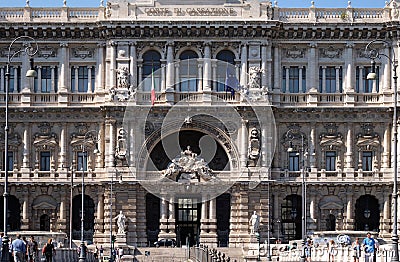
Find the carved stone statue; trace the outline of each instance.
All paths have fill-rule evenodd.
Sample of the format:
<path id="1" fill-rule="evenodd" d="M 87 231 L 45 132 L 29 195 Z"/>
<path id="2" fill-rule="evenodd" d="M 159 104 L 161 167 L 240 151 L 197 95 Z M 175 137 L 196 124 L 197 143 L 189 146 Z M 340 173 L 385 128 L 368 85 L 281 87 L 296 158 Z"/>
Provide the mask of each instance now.
<path id="1" fill-rule="evenodd" d="M 126 224 L 126 219 L 127 219 L 125 215 L 124 215 L 121 210 L 120 213 L 113 219 L 115 220 L 116 218 L 117 222 L 118 230 L 118 234 L 125 234 Z"/>
<path id="2" fill-rule="evenodd" d="M 258 214 L 257 214 L 255 210 L 250 218 L 249 223 L 251 226 L 251 234 L 256 234 L 254 233 L 258 232 L 259 228 L 260 218 Z"/>
<path id="3" fill-rule="evenodd" d="M 248 85 L 250 89 L 254 89 L 259 88 L 261 87 L 261 83 L 260 81 L 261 77 L 260 76 L 263 71 L 260 67 L 255 66 L 251 66 L 249 69 L 249 81 Z"/>
<path id="4" fill-rule="evenodd" d="M 251 129 L 249 141 L 249 151 L 248 155 L 249 159 L 249 166 L 256 166 L 257 162 L 259 158 L 260 152 L 260 141 L 259 130 L 258 132 L 257 128 L 254 128 L 252 129 Z"/>
<path id="5" fill-rule="evenodd" d="M 127 67 L 125 67 L 117 69 L 117 76 L 118 84 L 118 88 L 129 88 L 129 72 Z"/>
<path id="6" fill-rule="evenodd" d="M 181 152 L 179 156 L 174 159 L 163 172 L 165 177 L 177 182 L 185 183 L 207 181 L 215 177 L 211 170 L 203 158 L 197 156 L 197 154 L 192 151 L 189 145 L 185 150 Z"/>

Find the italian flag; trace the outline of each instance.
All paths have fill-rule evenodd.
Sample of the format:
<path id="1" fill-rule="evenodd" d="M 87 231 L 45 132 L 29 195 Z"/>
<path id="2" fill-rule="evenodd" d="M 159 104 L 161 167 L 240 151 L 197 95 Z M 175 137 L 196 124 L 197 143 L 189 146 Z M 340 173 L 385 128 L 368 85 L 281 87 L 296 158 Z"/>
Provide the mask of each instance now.
<path id="1" fill-rule="evenodd" d="M 151 101 L 152 107 L 155 103 L 156 97 L 155 89 L 155 85 L 154 72 L 152 68 L 151 83 Z"/>

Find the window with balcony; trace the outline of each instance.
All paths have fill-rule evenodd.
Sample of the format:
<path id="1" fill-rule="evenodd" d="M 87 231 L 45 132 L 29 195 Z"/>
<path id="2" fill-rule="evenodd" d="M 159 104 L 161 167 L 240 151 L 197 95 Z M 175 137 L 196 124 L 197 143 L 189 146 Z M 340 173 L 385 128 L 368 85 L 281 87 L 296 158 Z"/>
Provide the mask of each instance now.
<path id="1" fill-rule="evenodd" d="M 320 67 L 319 72 L 319 92 L 322 93 L 337 93 L 342 92 L 343 79 L 342 74 L 342 67 L 326 66 L 328 67 Z"/>
<path id="2" fill-rule="evenodd" d="M 160 91 L 161 83 L 161 70 L 159 70 L 161 67 L 161 56 L 159 52 L 152 50 L 151 50 L 144 53 L 143 58 L 143 64 L 142 77 L 143 81 L 142 86 L 143 91 L 151 91 L 152 87 L 153 84 L 154 86 L 154 90 L 159 91 Z"/>
<path id="3" fill-rule="evenodd" d="M 325 170 L 328 171 L 336 171 L 336 160 L 337 154 L 336 156 L 336 151 L 326 151 L 325 154 Z"/>
<path id="4" fill-rule="evenodd" d="M 50 151 L 43 151 L 41 152 L 40 153 L 40 171 L 50 171 L 50 165 L 51 155 Z"/>
<path id="5" fill-rule="evenodd" d="M 82 66 L 76 66 L 71 69 L 71 91 L 74 92 L 93 92 L 95 88 L 95 72 L 94 67 Z"/>
<path id="6" fill-rule="evenodd" d="M 282 92 L 285 93 L 305 93 L 306 91 L 306 69 L 305 67 L 293 66 L 288 67 L 284 66 L 283 68 L 282 75 Z"/>
<path id="7" fill-rule="evenodd" d="M 179 56 L 180 62 L 179 70 L 180 72 L 180 81 L 179 85 L 180 89 L 179 91 L 184 92 L 193 92 L 197 91 L 197 83 L 198 85 L 197 76 L 198 69 L 197 62 L 198 56 L 194 51 L 188 50 L 189 51 L 185 51 Z"/>
<path id="8" fill-rule="evenodd" d="M 77 152 L 77 170 L 80 171 L 87 171 L 88 169 L 87 152 L 85 152 L 79 151 L 81 152 Z"/>
<path id="9" fill-rule="evenodd" d="M 362 170 L 365 171 L 372 171 L 373 169 L 373 152 L 371 151 L 363 151 L 362 154 Z"/>
<path id="10" fill-rule="evenodd" d="M 358 66 L 357 68 L 356 66 L 356 87 L 355 89 L 357 93 L 375 93 L 379 92 L 379 76 L 380 76 L 379 72 L 379 68 L 377 65 L 376 70 L 376 74 L 377 78 L 374 80 L 369 80 L 367 79 L 367 75 L 371 72 L 371 68 L 370 66 L 362 67 Z"/>
<path id="11" fill-rule="evenodd" d="M 16 67 L 10 66 L 9 70 L 10 74 L 9 79 L 9 92 L 20 92 L 21 90 L 21 69 L 20 67 Z M 6 78 L 4 76 L 3 82 L 5 88 L 6 85 Z"/>
<path id="12" fill-rule="evenodd" d="M 225 63 L 217 63 L 216 78 L 216 82 L 214 86 L 215 91 L 220 92 L 222 92 L 227 91 L 225 85 L 228 73 L 229 73 L 228 66 L 229 66 L 231 67 L 229 68 L 234 70 L 235 57 L 234 53 L 228 50 L 225 50 L 221 51 L 217 54 L 216 59 L 220 61 L 227 62 Z M 237 73 L 235 72 L 231 72 L 235 74 Z"/>
<path id="13" fill-rule="evenodd" d="M 14 166 L 14 153 L 12 151 L 8 151 L 7 158 L 7 165 L 8 163 L 7 169 L 8 171 L 12 171 Z M 2 169 L 4 172 L 5 168 L 5 152 L 3 152 L 3 167 Z"/>
<path id="14" fill-rule="evenodd" d="M 300 161 L 299 157 L 299 153 L 297 152 L 289 152 L 289 165 L 288 167 L 289 171 L 300 171 L 300 165 L 299 161 Z"/>
<path id="15" fill-rule="evenodd" d="M 34 89 L 35 93 L 46 93 L 57 92 L 58 90 L 58 67 L 42 66 L 40 67 L 36 67 L 35 70 L 37 73 L 37 75 L 34 80 Z"/>

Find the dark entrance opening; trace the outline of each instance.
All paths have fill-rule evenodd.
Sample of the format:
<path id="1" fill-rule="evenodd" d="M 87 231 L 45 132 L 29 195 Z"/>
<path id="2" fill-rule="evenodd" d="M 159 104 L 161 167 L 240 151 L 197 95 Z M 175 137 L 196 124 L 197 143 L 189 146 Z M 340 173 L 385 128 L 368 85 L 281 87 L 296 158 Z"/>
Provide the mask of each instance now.
<path id="1" fill-rule="evenodd" d="M 88 195 L 84 195 L 84 206 L 83 210 L 84 220 L 84 240 L 91 241 L 93 240 L 94 226 L 94 215 L 95 205 L 93 199 Z M 72 221 L 73 229 L 73 239 L 81 239 L 81 225 L 82 199 L 82 195 L 78 195 L 73 198 L 72 219 L 74 220 Z"/>
<path id="2" fill-rule="evenodd" d="M 148 193 L 147 195 L 146 193 L 146 228 L 148 245 L 152 247 L 157 240 L 158 240 L 158 236 L 160 223 L 160 199 L 156 196 L 152 194 Z"/>
<path id="3" fill-rule="evenodd" d="M 175 205 L 176 217 L 177 222 L 176 226 L 177 246 L 187 245 L 192 246 L 196 245 L 199 241 L 200 226 L 201 210 L 201 204 L 197 199 L 191 198 L 180 198 Z"/>
<path id="4" fill-rule="evenodd" d="M 43 214 L 45 215 L 40 216 L 40 230 L 43 231 L 50 231 L 50 218 L 47 214 Z"/>
<path id="5" fill-rule="evenodd" d="M 231 198 L 230 194 L 226 193 L 217 197 L 216 202 L 216 209 L 217 225 L 218 245 L 221 247 L 228 247 L 229 241 L 229 230 L 230 222 L 231 202 L 230 204 L 231 199 L 229 198 Z"/>
<path id="6" fill-rule="evenodd" d="M 360 231 L 379 231 L 379 214 L 380 216 L 378 199 L 371 195 L 363 195 L 356 201 L 355 210 L 355 230 Z"/>
<path id="7" fill-rule="evenodd" d="M 284 202 L 281 206 L 282 227 L 283 241 L 287 243 L 288 241 L 302 238 L 302 222 L 301 224 L 302 213 L 301 196 L 294 194 L 286 196 Z"/>

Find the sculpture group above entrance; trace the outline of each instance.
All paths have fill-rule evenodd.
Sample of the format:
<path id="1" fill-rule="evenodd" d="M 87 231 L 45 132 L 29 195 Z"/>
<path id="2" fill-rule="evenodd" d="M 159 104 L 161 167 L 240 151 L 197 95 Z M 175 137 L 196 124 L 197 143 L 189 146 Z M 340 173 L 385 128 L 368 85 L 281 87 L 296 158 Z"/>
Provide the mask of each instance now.
<path id="1" fill-rule="evenodd" d="M 187 146 L 187 149 L 181 152 L 181 154 L 174 159 L 163 172 L 164 176 L 167 178 L 180 183 L 184 183 L 205 182 L 215 178 L 215 176 L 212 171 L 208 166 L 204 159 L 200 157 L 190 149 L 190 146 Z"/>

